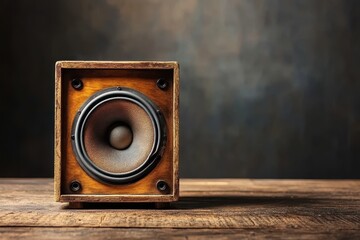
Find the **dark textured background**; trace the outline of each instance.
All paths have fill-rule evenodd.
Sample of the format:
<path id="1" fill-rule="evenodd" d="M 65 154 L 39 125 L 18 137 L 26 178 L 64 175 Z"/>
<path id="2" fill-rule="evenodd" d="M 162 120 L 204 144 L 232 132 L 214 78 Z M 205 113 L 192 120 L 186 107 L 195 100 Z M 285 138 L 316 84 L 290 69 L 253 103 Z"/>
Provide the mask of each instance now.
<path id="1" fill-rule="evenodd" d="M 132 0 L 110 1 L 101 0 L 91 1 L 54 1 L 40 0 L 34 1 L 2 0 L 0 4 L 1 114 L 0 176 L 32 176 L 47 177 L 53 174 L 54 66 L 55 60 L 178 60 L 181 66 L 181 137 L 181 177 L 250 177 L 273 178 L 360 178 L 360 118 L 359 33 L 360 1 L 325 0 L 319 1 L 258 0 L 240 1 L 223 0 L 143 1 Z"/>

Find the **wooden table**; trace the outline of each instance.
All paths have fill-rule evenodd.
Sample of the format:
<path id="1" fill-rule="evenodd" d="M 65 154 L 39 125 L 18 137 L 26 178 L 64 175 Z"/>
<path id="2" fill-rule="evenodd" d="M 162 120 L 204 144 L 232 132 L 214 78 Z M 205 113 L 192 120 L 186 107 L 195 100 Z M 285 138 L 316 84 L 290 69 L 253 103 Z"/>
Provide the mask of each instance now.
<path id="1" fill-rule="evenodd" d="M 181 188 L 180 201 L 171 205 L 169 209 L 154 209 L 150 204 L 124 204 L 90 205 L 85 209 L 69 209 L 68 204 L 53 202 L 53 181 L 49 179 L 0 179 L 0 239 L 105 239 L 119 238 L 158 239 L 167 239 L 171 238 L 180 239 L 238 239 L 242 238 L 261 239 L 275 238 L 298 239 L 360 239 L 360 180 L 260 180 L 238 179 L 182 179 L 180 183 Z"/>

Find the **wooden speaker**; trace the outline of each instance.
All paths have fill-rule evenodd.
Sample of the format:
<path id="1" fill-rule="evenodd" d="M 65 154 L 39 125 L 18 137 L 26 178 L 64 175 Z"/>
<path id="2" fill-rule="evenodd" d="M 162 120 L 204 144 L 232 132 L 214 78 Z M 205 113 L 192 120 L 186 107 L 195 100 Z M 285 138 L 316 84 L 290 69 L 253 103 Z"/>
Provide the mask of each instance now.
<path id="1" fill-rule="evenodd" d="M 81 61 L 58 61 L 55 66 L 55 175 L 54 179 L 55 187 L 55 200 L 62 202 L 169 202 L 177 200 L 179 191 L 178 178 L 179 132 L 179 68 L 177 62 L 115 62 Z"/>

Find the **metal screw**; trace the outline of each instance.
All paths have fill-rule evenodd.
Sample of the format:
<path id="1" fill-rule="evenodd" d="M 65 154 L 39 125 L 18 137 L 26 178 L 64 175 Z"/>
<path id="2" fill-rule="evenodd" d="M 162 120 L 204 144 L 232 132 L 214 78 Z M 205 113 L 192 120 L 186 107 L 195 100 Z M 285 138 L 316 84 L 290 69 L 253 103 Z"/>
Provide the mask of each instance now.
<path id="1" fill-rule="evenodd" d="M 83 87 L 83 81 L 82 83 L 81 79 L 77 78 L 74 78 L 71 83 L 73 88 L 76 90 L 81 90 Z"/>
<path id="2" fill-rule="evenodd" d="M 162 193 L 165 194 L 170 192 L 170 189 L 168 184 L 163 180 L 159 180 L 156 185 L 158 190 Z"/>
<path id="3" fill-rule="evenodd" d="M 168 81 L 166 79 L 162 78 L 161 78 L 157 80 L 157 85 L 160 89 L 165 90 L 168 86 Z"/>
<path id="4" fill-rule="evenodd" d="M 70 183 L 70 187 L 71 191 L 76 192 L 77 192 L 81 190 L 81 185 L 79 181 L 75 180 Z"/>

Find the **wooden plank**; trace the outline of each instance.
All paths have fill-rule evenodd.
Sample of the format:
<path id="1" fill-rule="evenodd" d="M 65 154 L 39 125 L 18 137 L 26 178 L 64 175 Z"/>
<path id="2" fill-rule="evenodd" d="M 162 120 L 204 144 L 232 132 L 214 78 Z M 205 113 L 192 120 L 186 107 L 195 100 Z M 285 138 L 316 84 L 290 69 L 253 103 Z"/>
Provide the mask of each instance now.
<path id="1" fill-rule="evenodd" d="M 360 180 L 334 180 L 330 181 L 312 180 L 235 180 L 231 179 L 211 180 L 200 179 L 182 180 L 180 184 L 181 194 L 179 202 L 173 203 L 169 209 L 159 210 L 148 204 L 89 204 L 86 209 L 69 209 L 68 205 L 63 203 L 57 203 L 53 201 L 53 181 L 49 179 L 0 179 L 0 226 L 7 227 L 11 226 L 30 227 L 116 227 L 149 228 L 184 228 L 195 229 L 199 228 L 208 229 L 266 229 L 278 230 L 295 229 L 321 229 L 325 231 L 360 230 Z"/>
<path id="2" fill-rule="evenodd" d="M 51 227 L 47 228 L 21 227 L 14 228 L 6 227 L 0 227 L 0 239 L 27 239 L 48 240 L 53 239 L 60 240 L 75 239 L 79 240 L 84 239 L 89 239 L 93 240 L 102 239 L 152 239 L 212 239 L 241 239 L 245 238 L 258 239 L 294 239 L 298 240 L 305 239 L 323 239 L 327 240 L 338 239 L 360 239 L 360 232 L 355 230 L 340 230 L 334 231 L 308 230 L 288 229 L 280 231 L 276 231 L 269 229 L 259 229 L 255 231 L 252 229 L 177 229 L 155 228 L 150 229 L 128 228 L 55 228 Z"/>
<path id="3" fill-rule="evenodd" d="M 208 195 L 221 195 L 230 196 L 235 192 L 236 196 L 263 196 L 289 196 L 300 197 L 311 196 L 311 198 L 343 198 L 347 199 L 352 196 L 356 198 L 360 196 L 360 180 L 316 180 L 308 179 L 296 180 L 283 179 L 285 180 L 263 179 L 193 179 L 181 179 L 182 196 L 189 194 L 198 196 L 203 194 Z"/>
<path id="4" fill-rule="evenodd" d="M 174 61 L 58 61 L 55 65 L 62 68 L 73 69 L 82 69 L 86 68 L 91 69 L 171 69 L 178 68 L 178 62 Z"/>

